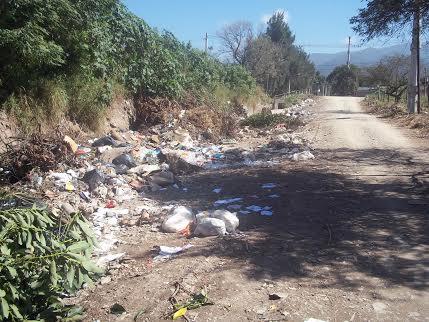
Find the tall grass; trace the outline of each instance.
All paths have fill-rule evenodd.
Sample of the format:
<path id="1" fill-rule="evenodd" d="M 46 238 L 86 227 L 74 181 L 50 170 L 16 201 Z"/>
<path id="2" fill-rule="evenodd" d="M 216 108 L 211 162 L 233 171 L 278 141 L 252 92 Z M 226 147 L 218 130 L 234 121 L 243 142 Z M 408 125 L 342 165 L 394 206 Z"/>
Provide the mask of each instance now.
<path id="1" fill-rule="evenodd" d="M 66 117 L 76 122 L 84 128 L 96 131 L 104 121 L 108 106 L 116 95 L 124 95 L 125 91 L 124 87 L 116 83 L 112 83 L 93 78 L 73 77 L 63 81 L 62 79 L 50 80 L 44 80 L 37 84 L 30 91 L 20 90 L 18 93 L 10 95 L 3 105 L 7 112 L 11 114 L 17 121 L 20 128 L 23 133 L 30 133 L 59 124 Z"/>

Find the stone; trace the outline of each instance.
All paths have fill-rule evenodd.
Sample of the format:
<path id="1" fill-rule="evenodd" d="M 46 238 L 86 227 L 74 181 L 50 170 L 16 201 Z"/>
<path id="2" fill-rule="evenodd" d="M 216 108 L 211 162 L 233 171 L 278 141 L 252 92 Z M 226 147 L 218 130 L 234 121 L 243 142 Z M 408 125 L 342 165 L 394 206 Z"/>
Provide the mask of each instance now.
<path id="1" fill-rule="evenodd" d="M 160 139 L 158 135 L 154 134 L 155 135 L 151 135 L 150 138 L 150 139 L 153 143 L 160 144 Z"/>
<path id="2" fill-rule="evenodd" d="M 374 302 L 372 305 L 372 306 L 374 310 L 377 314 L 384 314 L 386 313 L 387 305 L 381 302 Z"/>
<path id="3" fill-rule="evenodd" d="M 150 183 L 155 185 L 163 188 L 174 184 L 175 182 L 175 178 L 173 173 L 169 171 L 161 171 L 156 173 L 155 173 L 150 176 Z"/>
<path id="4" fill-rule="evenodd" d="M 61 204 L 61 208 L 64 212 L 66 215 L 70 215 L 76 212 L 76 211 L 70 204 L 65 202 Z"/>

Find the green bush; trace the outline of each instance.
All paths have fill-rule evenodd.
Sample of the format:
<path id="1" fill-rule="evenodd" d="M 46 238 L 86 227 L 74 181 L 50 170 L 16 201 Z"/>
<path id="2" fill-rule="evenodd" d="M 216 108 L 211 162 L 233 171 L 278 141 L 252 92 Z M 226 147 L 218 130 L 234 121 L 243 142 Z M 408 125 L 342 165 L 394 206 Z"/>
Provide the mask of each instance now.
<path id="1" fill-rule="evenodd" d="M 64 112 L 80 123 L 94 129 L 111 101 L 113 90 L 112 84 L 118 83 L 126 88 L 130 94 L 179 99 L 189 94 L 201 99 L 200 103 L 212 93 L 220 88 L 225 88 L 229 92 L 227 101 L 243 101 L 253 96 L 256 89 L 256 82 L 248 71 L 241 66 L 225 64 L 201 51 L 177 40 L 173 34 L 166 32 L 161 34 L 151 28 L 141 19 L 130 12 L 121 2 L 116 0 L 83 1 L 54 0 L 38 1 L 16 0 L 6 0 L 0 7 L 2 14 L 0 18 L 0 102 L 7 102 L 6 106 L 13 110 L 16 115 L 24 120 L 30 119 L 30 124 L 47 116 L 58 116 Z M 61 92 L 66 108 L 57 109 L 58 104 L 53 104 L 58 97 L 53 90 Z M 48 96 L 40 96 L 40 89 L 47 89 Z M 55 84 L 52 89 L 49 85 L 50 81 Z"/>
<path id="2" fill-rule="evenodd" d="M 81 320 L 81 309 L 66 307 L 60 302 L 60 296 L 65 293 L 72 294 L 86 283 L 91 283 L 93 278 L 103 272 L 89 259 L 96 241 L 88 223 L 83 216 L 77 213 L 64 224 L 65 218 L 57 218 L 46 210 L 34 208 L 15 208 L 0 211 L 0 318 L 13 321 L 24 320 L 55 320 L 60 317 L 71 320 Z M 1 203 L 6 204 L 4 198 Z M 15 198 L 9 201 L 14 202 Z"/>

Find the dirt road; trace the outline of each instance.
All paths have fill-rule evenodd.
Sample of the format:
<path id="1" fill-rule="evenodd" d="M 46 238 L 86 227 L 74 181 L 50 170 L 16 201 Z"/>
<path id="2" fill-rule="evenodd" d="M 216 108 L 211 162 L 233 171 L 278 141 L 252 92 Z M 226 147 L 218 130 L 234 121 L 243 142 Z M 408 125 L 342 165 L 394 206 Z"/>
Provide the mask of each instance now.
<path id="1" fill-rule="evenodd" d="M 184 179 L 189 192 L 175 195 L 158 195 L 158 199 L 175 201 L 200 209 L 208 208 L 216 199 L 241 196 L 247 204 L 268 205 L 273 207 L 274 217 L 250 215 L 240 217 L 240 228 L 243 234 L 235 237 L 195 239 L 188 241 L 175 235 L 162 234 L 138 227 L 132 228 L 122 237 L 128 242 L 120 247 L 129 254 L 125 266 L 112 273 L 112 281 L 84 294 L 80 303 L 88 309 L 88 321 L 98 319 L 102 321 L 131 320 L 140 309 L 145 311 L 136 321 L 156 321 L 171 318 L 171 307 L 168 301 L 177 281 L 187 293 L 205 288 L 214 304 L 187 312 L 188 319 L 198 321 L 241 321 L 250 320 L 303 321 L 312 318 L 328 321 L 429 321 L 429 244 L 427 172 L 429 167 L 429 150 L 426 146 L 385 122 L 362 111 L 356 98 L 329 97 L 322 99 L 315 110 L 315 119 L 302 130 L 315 148 L 316 160 L 294 163 L 287 161 L 280 167 L 243 169 L 200 173 Z M 165 263 L 153 263 L 151 250 L 154 245 L 184 245 L 189 242 L 195 246 L 178 257 Z M 115 303 L 123 305 L 128 313 L 120 317 L 109 314 L 109 307 Z M 278 186 L 269 191 L 260 188 L 262 183 L 274 182 Z M 221 197 L 212 193 L 213 186 L 223 188 Z M 277 294 L 280 299 L 270 301 L 270 295 Z M 179 292 L 178 299 L 187 297 L 186 292 Z M 275 193 L 281 198 L 271 198 Z"/>

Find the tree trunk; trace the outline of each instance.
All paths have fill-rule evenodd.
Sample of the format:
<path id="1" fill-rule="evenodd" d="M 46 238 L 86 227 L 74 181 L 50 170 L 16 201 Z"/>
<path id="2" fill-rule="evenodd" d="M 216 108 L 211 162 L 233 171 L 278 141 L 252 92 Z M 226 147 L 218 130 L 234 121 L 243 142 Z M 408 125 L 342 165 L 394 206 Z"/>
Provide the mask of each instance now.
<path id="1" fill-rule="evenodd" d="M 408 96 L 408 113 L 417 113 L 417 86 L 418 88 L 417 69 L 418 47 L 419 27 L 420 21 L 419 12 L 417 9 L 414 14 L 413 29 L 411 49 L 411 66 L 409 75 Z"/>

